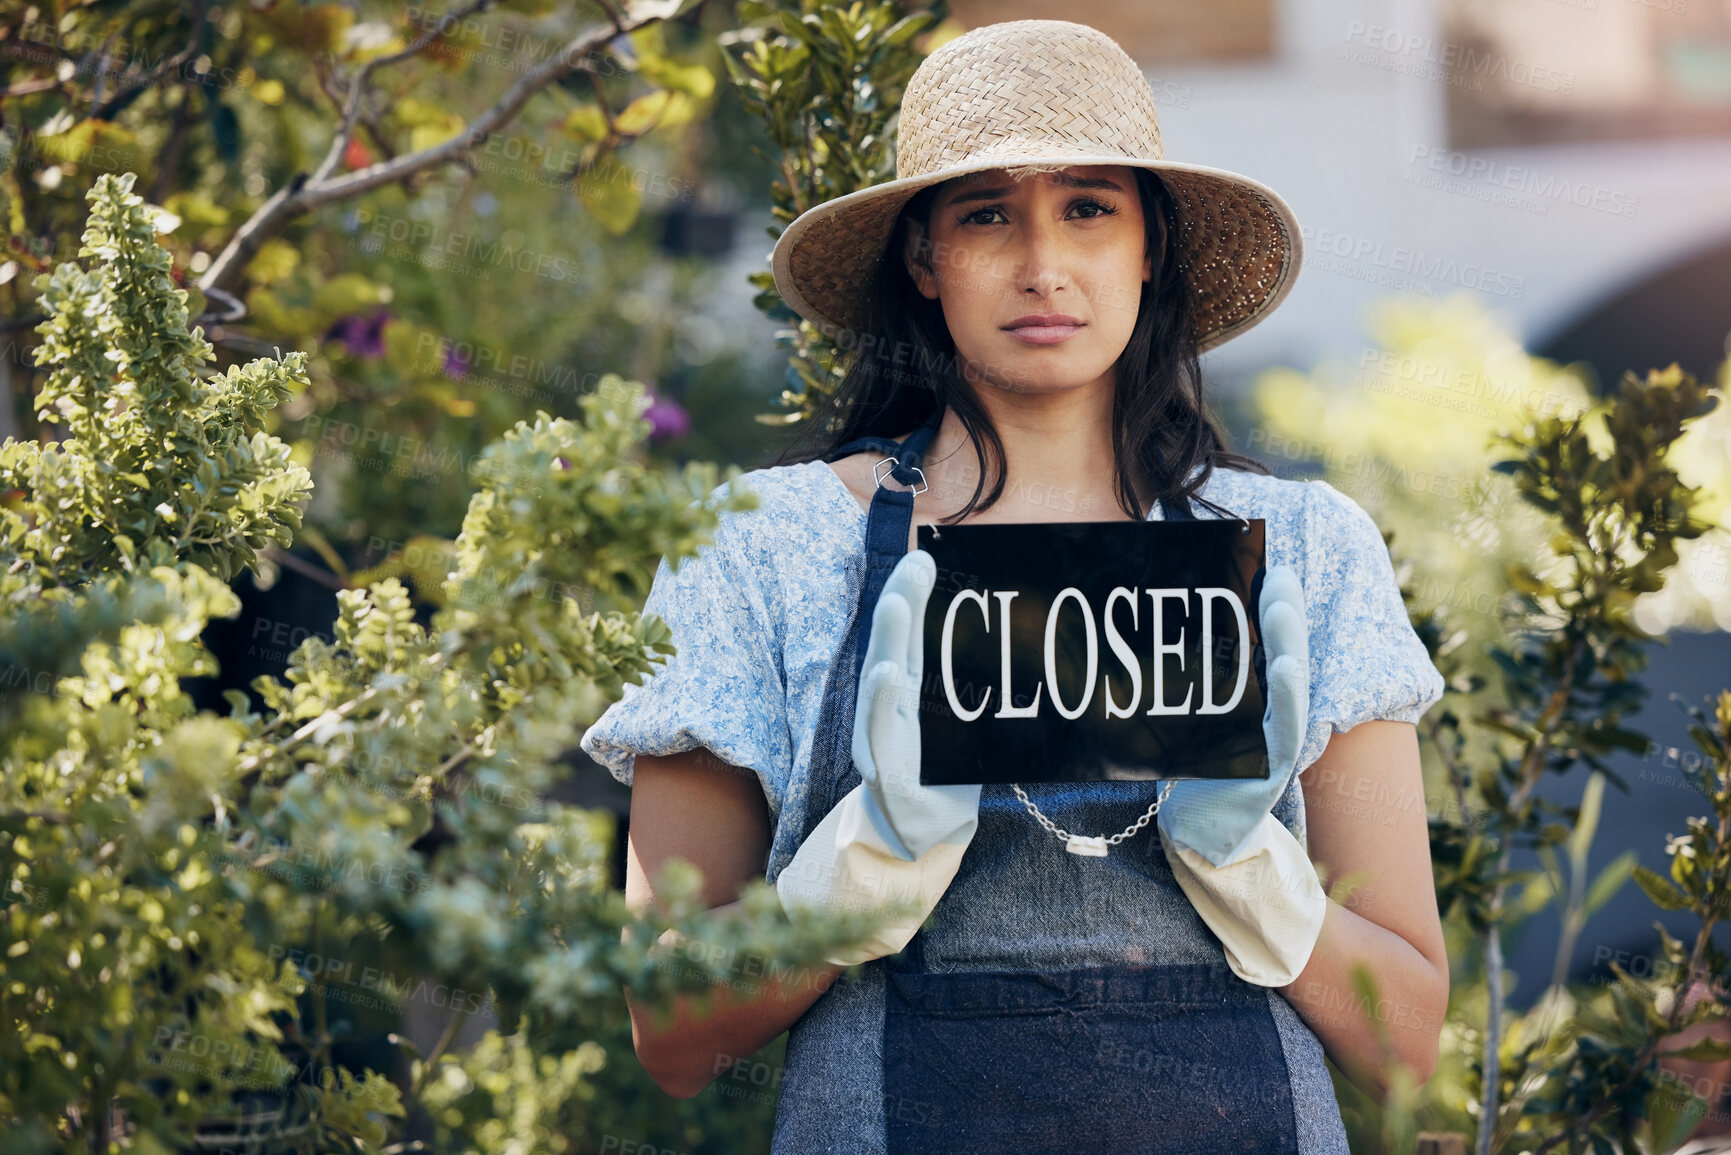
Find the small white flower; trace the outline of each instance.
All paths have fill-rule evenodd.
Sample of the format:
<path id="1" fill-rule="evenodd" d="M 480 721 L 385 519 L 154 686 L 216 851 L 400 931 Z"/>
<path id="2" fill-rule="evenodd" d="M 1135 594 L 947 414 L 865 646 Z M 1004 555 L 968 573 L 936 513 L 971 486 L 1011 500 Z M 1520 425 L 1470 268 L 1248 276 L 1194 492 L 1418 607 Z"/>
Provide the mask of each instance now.
<path id="1" fill-rule="evenodd" d="M 1691 836 L 1687 835 L 1681 836 L 1674 836 L 1667 834 L 1666 854 L 1673 856 L 1681 852 L 1686 858 L 1693 858 L 1695 854 Z"/>

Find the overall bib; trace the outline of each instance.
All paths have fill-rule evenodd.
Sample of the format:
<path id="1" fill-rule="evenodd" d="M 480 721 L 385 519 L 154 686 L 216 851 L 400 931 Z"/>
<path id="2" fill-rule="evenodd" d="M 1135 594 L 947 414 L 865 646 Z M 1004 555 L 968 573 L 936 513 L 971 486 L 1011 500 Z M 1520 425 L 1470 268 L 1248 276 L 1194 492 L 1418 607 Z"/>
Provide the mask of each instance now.
<path id="1" fill-rule="evenodd" d="M 821 997 L 789 1033 L 788 1079 L 779 1106 L 775 1151 L 1106 1153 L 1299 1152 L 1294 1099 L 1274 1006 L 1280 994 L 1240 979 L 1173 879 L 1152 823 L 1103 858 L 1077 857 L 1037 824 L 1006 785 L 983 787 L 977 829 L 956 877 L 928 921 L 899 955 L 865 964 L 866 983 L 841 982 Z M 852 715 L 874 608 L 889 573 L 906 553 L 914 493 L 879 484 L 869 509 L 864 583 L 855 621 L 831 669 L 814 750 L 806 833 L 860 780 L 851 758 Z M 1115 834 L 1147 808 L 1159 783 L 1151 781 L 1025 784 L 1024 790 L 1060 827 L 1087 834 Z M 1306 1111 L 1320 1112 L 1309 1150 L 1346 1149 L 1319 1045 L 1283 1004 L 1288 1044 L 1316 1063 L 1306 1082 Z M 849 442 L 826 460 L 870 449 L 896 459 L 890 474 L 908 487 L 941 419 L 942 409 L 902 443 L 872 436 Z M 849 1118 L 882 1117 L 883 1137 L 837 1134 Z M 872 1039 L 861 1037 L 881 1027 L 881 1086 L 865 1085 Z M 859 1085 L 836 1086 L 836 1072 L 849 1062 Z M 1276 816 L 1303 827 L 1284 795 Z M 1161 503 L 1163 518 L 1193 518 L 1192 512 Z M 881 998 L 881 1018 L 868 1021 Z"/>

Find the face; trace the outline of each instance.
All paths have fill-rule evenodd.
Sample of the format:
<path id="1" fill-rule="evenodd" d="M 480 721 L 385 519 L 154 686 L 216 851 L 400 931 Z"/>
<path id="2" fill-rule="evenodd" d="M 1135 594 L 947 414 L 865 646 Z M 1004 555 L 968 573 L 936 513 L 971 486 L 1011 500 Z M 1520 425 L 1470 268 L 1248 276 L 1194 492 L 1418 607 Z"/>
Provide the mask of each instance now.
<path id="1" fill-rule="evenodd" d="M 921 294 L 939 302 L 969 381 L 1021 392 L 1057 392 L 1092 386 L 1111 388 L 1113 367 L 1128 342 L 1137 317 L 1143 283 L 1151 277 L 1151 256 L 1146 252 L 1144 216 L 1132 169 L 1119 166 L 1077 166 L 1015 178 L 1000 169 L 946 181 L 932 203 L 926 237 L 913 228 L 904 258 Z"/>

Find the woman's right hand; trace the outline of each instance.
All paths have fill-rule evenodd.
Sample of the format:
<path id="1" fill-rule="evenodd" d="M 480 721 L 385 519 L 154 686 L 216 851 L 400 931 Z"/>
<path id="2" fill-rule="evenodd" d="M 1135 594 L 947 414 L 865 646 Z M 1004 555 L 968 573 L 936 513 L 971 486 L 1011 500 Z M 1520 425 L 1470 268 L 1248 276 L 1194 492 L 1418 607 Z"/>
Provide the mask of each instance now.
<path id="1" fill-rule="evenodd" d="M 925 608 L 935 577 L 935 562 L 924 550 L 914 550 L 896 564 L 876 605 L 856 708 L 852 755 L 863 780 L 821 820 L 776 879 L 776 889 L 791 918 L 806 910 L 886 909 L 885 919 L 875 934 L 860 946 L 830 957 L 836 965 L 851 965 L 901 951 L 917 931 L 954 878 L 978 822 L 980 785 L 929 787 L 920 785 L 919 689 L 923 675 L 923 633 Z"/>
<path id="2" fill-rule="evenodd" d="M 923 668 L 924 620 L 930 593 L 935 583 L 935 562 L 927 551 L 916 549 L 904 555 L 890 575 L 876 606 L 858 694 L 852 742 L 853 759 L 861 777 L 872 819 L 879 824 L 889 846 L 908 862 L 922 857 L 938 844 L 968 845 L 977 826 L 980 785 L 924 786 L 920 783 L 921 748 L 919 715 Z"/>

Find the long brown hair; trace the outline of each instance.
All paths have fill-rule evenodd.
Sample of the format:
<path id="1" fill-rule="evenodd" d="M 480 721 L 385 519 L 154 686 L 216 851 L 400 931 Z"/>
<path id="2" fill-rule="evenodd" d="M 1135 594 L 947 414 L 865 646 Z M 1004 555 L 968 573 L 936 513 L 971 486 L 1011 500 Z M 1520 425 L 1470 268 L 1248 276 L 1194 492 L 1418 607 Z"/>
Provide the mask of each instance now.
<path id="1" fill-rule="evenodd" d="M 1004 471 L 993 470 L 993 485 L 983 496 L 989 460 L 1003 461 L 1003 445 L 989 415 L 972 394 L 939 303 L 920 295 L 901 258 L 913 223 L 928 238 L 930 209 L 942 183 L 922 189 L 903 207 L 873 281 L 868 322 L 856 342 L 844 378 L 772 466 L 823 460 L 852 439 L 870 435 L 898 439 L 927 420 L 939 404 L 954 410 L 968 435 L 980 464 L 980 476 L 969 503 L 941 524 L 948 524 L 991 506 L 1003 495 Z M 1133 169 L 1145 219 L 1147 251 L 1156 255 L 1153 278 L 1143 283 L 1136 323 L 1117 363 L 1112 421 L 1116 487 L 1119 505 L 1127 515 L 1142 519 L 1131 471 L 1152 481 L 1157 499 L 1192 498 L 1224 515 L 1232 515 L 1197 494 L 1217 466 L 1267 474 L 1272 471 L 1258 460 L 1226 450 L 1226 432 L 1204 401 L 1189 287 L 1179 263 L 1168 259 L 1171 239 L 1178 235 L 1177 210 L 1163 183 L 1150 170 Z M 1199 462 L 1205 467 L 1189 486 L 1184 481 Z"/>

